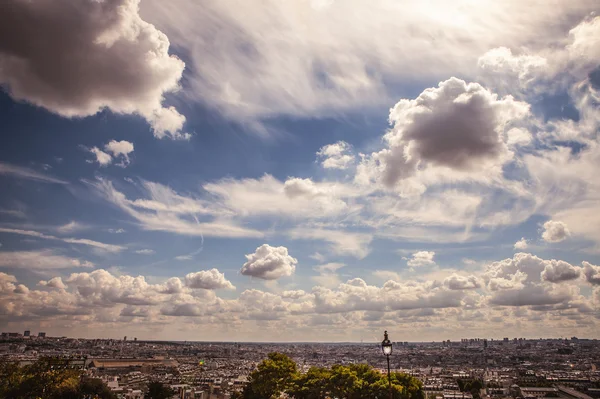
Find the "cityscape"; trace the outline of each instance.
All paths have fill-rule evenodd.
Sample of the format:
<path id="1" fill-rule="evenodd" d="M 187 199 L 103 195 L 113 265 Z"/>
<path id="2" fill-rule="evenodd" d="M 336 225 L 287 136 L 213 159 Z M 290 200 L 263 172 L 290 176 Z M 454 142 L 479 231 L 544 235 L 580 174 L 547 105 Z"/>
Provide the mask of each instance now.
<path id="1" fill-rule="evenodd" d="M 69 367 L 80 369 L 87 376 L 102 380 L 118 398 L 134 399 L 143 398 L 150 381 L 160 382 L 173 389 L 173 398 L 206 399 L 230 398 L 232 394 L 242 390 L 250 374 L 269 353 L 278 352 L 286 355 L 295 361 L 302 372 L 314 367 L 355 364 L 367 364 L 385 373 L 386 366 L 380 343 L 261 343 L 144 341 L 126 337 L 121 340 L 107 339 L 82 339 L 63 337 L 48 337 L 41 333 L 35 334 L 3 333 L 0 343 L 0 362 L 32 363 L 41 357 L 67 360 Z M 459 341 L 423 342 L 392 342 L 391 370 L 406 373 L 421 381 L 425 399 L 487 398 L 546 398 L 581 399 L 600 398 L 600 346 L 598 340 L 573 338 L 557 339 L 506 338 L 502 339 L 466 338 Z M 476 390 L 465 388 L 465 381 L 480 381 L 481 385 Z"/>

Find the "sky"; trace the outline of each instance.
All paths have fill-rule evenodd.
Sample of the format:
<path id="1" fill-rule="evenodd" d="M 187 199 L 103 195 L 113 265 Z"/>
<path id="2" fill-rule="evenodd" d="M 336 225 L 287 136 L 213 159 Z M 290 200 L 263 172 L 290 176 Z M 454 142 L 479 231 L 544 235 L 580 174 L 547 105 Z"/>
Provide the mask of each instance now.
<path id="1" fill-rule="evenodd" d="M 596 0 L 548 1 L 267 0 L 259 1 L 209 0 L 4 0 L 0 5 L 0 331 L 43 331 L 54 336 L 211 341 L 379 341 L 386 329 L 393 341 L 424 341 L 467 338 L 558 337 L 600 338 L 600 15 Z"/>

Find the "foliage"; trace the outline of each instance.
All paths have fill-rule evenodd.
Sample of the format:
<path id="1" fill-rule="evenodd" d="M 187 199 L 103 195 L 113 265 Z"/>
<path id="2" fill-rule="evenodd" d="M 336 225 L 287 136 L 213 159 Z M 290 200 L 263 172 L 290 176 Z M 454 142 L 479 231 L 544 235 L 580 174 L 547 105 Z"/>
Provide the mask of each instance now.
<path id="1" fill-rule="evenodd" d="M 149 399 L 167 399 L 172 397 L 176 393 L 174 390 L 160 382 L 155 381 L 149 383 L 148 388 L 148 393 L 144 396 Z"/>
<path id="2" fill-rule="evenodd" d="M 79 388 L 79 392 L 84 395 L 85 398 L 89 397 L 101 399 L 116 399 L 116 396 L 110 389 L 103 381 L 99 379 L 90 378 L 86 378 L 81 381 Z"/>
<path id="3" fill-rule="evenodd" d="M 473 396 L 474 399 L 480 399 L 480 391 L 483 387 L 483 382 L 479 379 L 458 379 L 457 382 L 460 390 L 464 392 L 470 392 Z"/>
<path id="4" fill-rule="evenodd" d="M 284 354 L 274 352 L 269 354 L 267 359 L 260 363 L 255 371 L 250 374 L 248 383 L 244 388 L 242 392 L 242 397 L 246 399 L 267 399 L 276 398 L 290 386 L 297 371 L 297 366 L 289 357 Z"/>
<path id="5" fill-rule="evenodd" d="M 0 397 L 4 398 L 25 399 L 35 398 L 46 399 L 79 399 L 86 398 L 115 399 L 116 397 L 102 381 L 83 378 L 80 370 L 68 368 L 68 363 L 59 359 L 43 358 L 32 364 L 21 366 L 13 362 L 0 362 Z"/>
<path id="6" fill-rule="evenodd" d="M 363 399 L 374 399 L 389 398 L 390 392 L 390 387 L 387 375 L 365 364 L 335 365 L 330 368 L 322 367 L 312 367 L 305 373 L 297 372 L 295 363 L 285 355 L 279 354 L 270 354 L 268 358 L 259 365 L 256 371 L 252 373 L 248 383 L 237 398 L 249 399 L 268 398 L 278 398 L 283 392 L 293 399 L 324 399 L 328 398 Z M 424 395 L 421 382 L 412 376 L 402 373 L 391 373 L 391 382 L 392 398 L 397 399 L 423 399 Z"/>

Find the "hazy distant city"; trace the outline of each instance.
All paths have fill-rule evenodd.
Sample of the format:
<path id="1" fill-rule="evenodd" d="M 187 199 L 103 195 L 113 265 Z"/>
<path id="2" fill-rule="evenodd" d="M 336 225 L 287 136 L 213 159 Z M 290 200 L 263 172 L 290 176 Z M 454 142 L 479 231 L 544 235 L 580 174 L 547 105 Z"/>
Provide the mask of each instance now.
<path id="1" fill-rule="evenodd" d="M 229 398 L 233 392 L 240 391 L 252 371 L 271 352 L 284 353 L 293 359 L 304 372 L 312 366 L 364 363 L 385 371 L 386 361 L 379 342 L 363 343 L 244 343 L 140 341 L 133 337 L 125 337 L 121 340 L 105 339 L 82 339 L 63 337 L 47 337 L 42 333 L 34 334 L 26 333 L 3 333 L 0 343 L 0 361 L 17 361 L 22 364 L 31 363 L 41 357 L 68 359 L 72 367 L 82 369 L 85 375 L 102 379 L 119 398 L 142 398 L 149 381 L 159 381 L 173 388 L 178 398 Z M 421 381 L 427 398 L 473 398 L 473 391 L 461 387 L 461 380 L 480 380 L 482 384 L 478 398 L 526 398 L 557 397 L 567 399 L 581 399 L 600 398 L 600 346 L 598 340 L 572 338 L 568 339 L 526 339 L 509 337 L 499 340 L 477 338 L 429 343 L 393 342 L 393 352 L 390 358 L 392 370 L 409 373 Z"/>

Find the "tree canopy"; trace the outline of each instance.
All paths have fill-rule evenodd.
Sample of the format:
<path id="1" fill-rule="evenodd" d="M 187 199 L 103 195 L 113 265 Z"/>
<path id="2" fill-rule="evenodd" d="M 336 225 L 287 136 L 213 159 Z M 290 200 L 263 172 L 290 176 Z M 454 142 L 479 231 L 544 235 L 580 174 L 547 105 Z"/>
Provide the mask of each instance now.
<path id="1" fill-rule="evenodd" d="M 160 382 L 154 381 L 149 383 L 148 387 L 148 391 L 144 398 L 151 399 L 167 399 L 172 397 L 176 393 L 174 390 Z"/>
<path id="2" fill-rule="evenodd" d="M 248 382 L 236 397 L 244 399 L 270 399 L 279 398 L 283 392 L 290 398 L 299 399 L 325 399 L 329 398 L 350 399 L 376 399 L 389 398 L 389 384 L 387 376 L 370 366 L 365 364 L 335 365 L 330 368 L 322 367 L 312 367 L 305 373 L 299 372 L 294 361 L 284 354 L 276 353 L 271 353 L 251 374 Z M 417 379 L 407 374 L 394 372 L 391 376 L 392 386 L 392 395 L 394 399 L 424 399 L 422 383 Z"/>
<path id="3" fill-rule="evenodd" d="M 43 358 L 32 364 L 21 366 L 14 362 L 0 362 L 0 398 L 27 399 L 36 398 L 43 399 L 81 399 L 85 398 L 116 399 L 116 397 L 101 380 L 88 378 L 84 378 L 81 371 L 64 366 L 56 359 Z"/>

